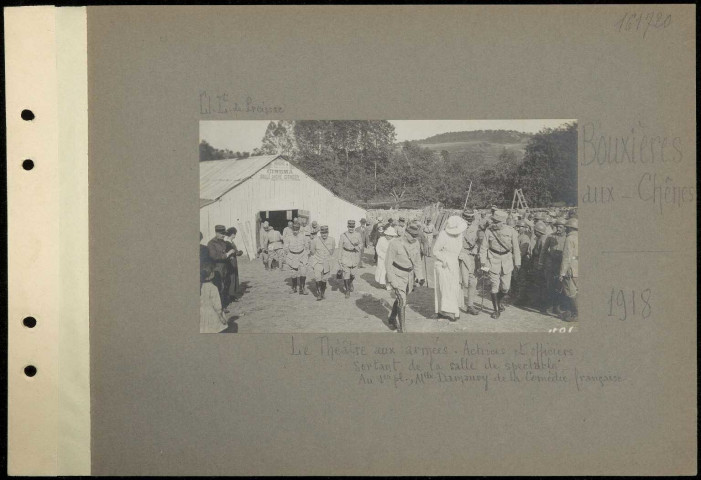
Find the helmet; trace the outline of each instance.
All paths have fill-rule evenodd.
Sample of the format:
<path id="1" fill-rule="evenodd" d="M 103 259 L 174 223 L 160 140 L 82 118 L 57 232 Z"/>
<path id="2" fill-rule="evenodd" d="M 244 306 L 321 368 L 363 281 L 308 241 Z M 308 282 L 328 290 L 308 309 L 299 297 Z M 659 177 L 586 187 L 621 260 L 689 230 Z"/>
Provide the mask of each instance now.
<path id="1" fill-rule="evenodd" d="M 535 232 L 543 234 L 545 234 L 546 230 L 546 226 L 545 223 L 539 220 L 535 225 L 534 228 Z"/>

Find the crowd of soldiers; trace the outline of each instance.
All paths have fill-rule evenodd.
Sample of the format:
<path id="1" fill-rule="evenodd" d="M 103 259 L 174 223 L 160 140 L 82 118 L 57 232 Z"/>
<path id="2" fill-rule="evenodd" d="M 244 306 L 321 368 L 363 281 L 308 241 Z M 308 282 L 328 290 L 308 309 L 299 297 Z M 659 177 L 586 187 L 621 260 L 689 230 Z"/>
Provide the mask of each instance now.
<path id="1" fill-rule="evenodd" d="M 365 219 L 347 221 L 347 230 L 336 239 L 330 236 L 329 228 L 301 215 L 289 221 L 282 233 L 272 228 L 268 221 L 263 221 L 259 235 L 258 255 L 267 271 L 278 268 L 291 271 L 291 293 L 308 296 L 307 277 L 313 277 L 312 292 L 318 301 L 325 300 L 328 281 L 333 276 L 342 281 L 345 299 L 350 297 L 359 268 L 363 268 L 363 254 L 368 247 L 375 249 L 376 280 L 394 294 L 395 300 L 388 321 L 391 330 L 405 331 L 405 311 L 408 295 L 417 287 L 425 284 L 425 257 L 436 256 L 436 263 L 447 264 L 451 254 L 459 272 L 455 287 L 460 293 L 460 304 L 468 314 L 477 315 L 481 312 L 475 308 L 478 280 L 483 277 L 488 280 L 493 309 L 492 318 L 497 319 L 506 308 L 503 299 L 508 293 L 512 304 L 537 308 L 541 313 L 558 315 L 565 321 L 577 321 L 578 223 L 575 210 L 540 212 L 515 211 L 509 214 L 493 206 L 490 213 L 466 209 L 457 219 L 462 226 L 449 222 L 440 232 L 436 232 L 431 222 L 408 221 L 402 217 L 385 221 L 380 217 L 372 225 Z M 230 300 L 234 300 L 238 275 L 235 258 L 242 253 L 234 246 L 231 230 L 217 225 L 215 238 L 208 243 L 206 252 L 212 264 L 214 283 L 220 291 L 222 306 L 226 307 Z M 435 237 L 439 235 L 451 235 L 457 246 L 450 252 L 432 248 Z M 459 312 L 444 314 L 453 322 L 459 317 Z M 437 313 L 440 302 L 437 293 L 436 303 Z"/>
<path id="2" fill-rule="evenodd" d="M 481 271 L 489 274 L 493 309 L 492 318 L 498 318 L 505 309 L 502 299 L 509 291 L 513 305 L 537 308 L 541 313 L 559 315 L 563 321 L 572 322 L 578 319 L 577 292 L 578 262 L 578 221 L 575 210 L 530 212 L 520 211 L 509 214 L 492 205 L 491 215 L 484 215 L 471 210 L 464 211 L 462 215 L 468 226 L 463 235 L 463 248 L 460 254 L 461 269 L 463 286 L 467 288 L 467 312 L 473 314 L 478 314 L 473 304 L 477 282 L 477 272 Z"/>

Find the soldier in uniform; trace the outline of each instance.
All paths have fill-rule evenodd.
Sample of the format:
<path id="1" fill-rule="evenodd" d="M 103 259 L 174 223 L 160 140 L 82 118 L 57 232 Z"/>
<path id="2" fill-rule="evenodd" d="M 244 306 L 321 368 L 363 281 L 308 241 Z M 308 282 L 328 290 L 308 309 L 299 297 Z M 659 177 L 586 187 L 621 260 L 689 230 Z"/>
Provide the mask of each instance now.
<path id="1" fill-rule="evenodd" d="M 395 229 L 399 237 L 402 237 L 404 234 L 406 226 L 406 219 L 403 217 L 399 217 L 397 225 Z"/>
<path id="2" fill-rule="evenodd" d="M 555 219 L 554 224 L 555 230 L 552 235 L 548 236 L 543 247 L 545 282 L 545 289 L 546 313 L 553 313 L 557 316 L 560 312 L 560 299 L 562 288 L 562 284 L 559 279 L 559 275 L 565 239 L 565 219 Z"/>
<path id="3" fill-rule="evenodd" d="M 364 268 L 362 256 L 365 250 L 367 243 L 368 232 L 366 225 L 366 219 L 361 217 L 360 222 L 360 226 L 357 231 L 361 238 L 361 244 L 359 253 L 358 268 Z"/>
<path id="4" fill-rule="evenodd" d="M 339 241 L 339 249 L 340 255 L 339 264 L 342 271 L 345 293 L 345 297 L 349 298 L 350 294 L 353 290 L 353 281 L 357 272 L 360 251 L 362 243 L 362 239 L 359 233 L 355 231 L 355 220 L 348 220 L 348 230 L 341 235 Z"/>
<path id="5" fill-rule="evenodd" d="M 530 261 L 532 246 L 531 238 L 529 234 L 529 227 L 523 219 L 516 223 L 516 229 L 519 235 L 518 237 L 518 241 L 522 262 L 522 267 L 516 276 L 514 284 L 514 295 L 515 299 L 514 304 L 521 305 L 526 302 L 527 287 L 528 283 L 527 278 L 529 274 L 528 267 Z"/>
<path id="6" fill-rule="evenodd" d="M 219 291 L 221 304 L 227 314 L 227 308 L 230 301 L 229 294 L 229 257 L 235 252 L 232 250 L 227 251 L 226 228 L 224 225 L 215 225 L 215 237 L 210 240 L 207 245 L 209 256 L 214 266 L 214 276 L 213 283 Z"/>
<path id="7" fill-rule="evenodd" d="M 577 296 L 578 290 L 577 286 L 578 268 L 578 220 L 575 218 L 571 218 L 565 223 L 566 235 L 562 256 L 562 262 L 560 268 L 559 277 L 563 284 L 563 289 L 564 293 L 569 300 L 570 311 L 565 311 L 562 316 L 563 320 L 569 322 L 576 322 L 578 318 L 578 311 Z"/>
<path id="8" fill-rule="evenodd" d="M 263 245 L 266 234 L 266 228 L 270 223 L 267 221 L 262 222 L 258 237 L 258 245 L 257 256 L 260 256 L 267 270 L 267 255 L 263 255 Z"/>
<path id="9" fill-rule="evenodd" d="M 435 230 L 430 218 L 426 218 L 422 230 L 422 254 L 427 257 L 431 257 L 432 253 L 431 251 L 435 234 Z"/>
<path id="10" fill-rule="evenodd" d="M 292 231 L 293 233 L 284 240 L 284 252 L 287 266 L 292 270 L 292 289 L 291 293 L 295 293 L 299 292 L 302 296 L 308 294 L 305 289 L 306 281 L 306 273 L 309 255 L 309 243 L 306 236 L 301 233 L 301 226 L 298 224 L 293 224 Z"/>
<path id="11" fill-rule="evenodd" d="M 477 234 L 479 227 L 475 221 L 475 216 L 474 211 L 467 209 L 462 212 L 462 218 L 467 222 L 468 226 L 462 236 L 462 249 L 458 256 L 460 268 L 462 288 L 467 289 L 466 312 L 473 315 L 478 315 L 479 312 L 474 308 L 474 301 L 476 297 L 477 280 L 476 275 L 476 264 L 475 260 L 479 250 L 477 243 Z"/>
<path id="12" fill-rule="evenodd" d="M 292 234 L 292 227 L 294 222 L 291 220 L 290 219 L 287 223 L 287 225 L 283 230 L 282 235 L 283 239 L 285 239 L 290 235 Z"/>
<path id="13" fill-rule="evenodd" d="M 316 285 L 317 297 L 317 301 L 321 301 L 325 298 L 325 294 L 327 283 L 331 270 L 331 263 L 336 247 L 335 240 L 329 236 L 329 227 L 325 225 L 320 228 L 320 236 L 316 236 L 312 239 L 310 247 L 311 256 L 310 257 L 310 265 L 313 269 Z"/>
<path id="14" fill-rule="evenodd" d="M 281 253 L 283 249 L 283 239 L 282 235 L 271 227 L 267 227 L 267 233 L 264 247 L 264 251 L 267 255 L 268 265 L 268 270 L 272 270 L 272 263 L 275 259 L 278 263 L 278 267 L 281 268 L 282 262 Z"/>
<path id="15" fill-rule="evenodd" d="M 311 240 L 316 237 L 319 232 L 319 226 L 317 221 L 312 221 L 310 231 L 308 236 L 311 243 Z"/>
<path id="16" fill-rule="evenodd" d="M 480 249 L 480 255 L 482 270 L 489 272 L 491 284 L 491 295 L 494 311 L 491 317 L 497 319 L 505 308 L 502 304 L 503 298 L 510 288 L 512 271 L 515 269 L 517 273 L 521 265 L 521 257 L 518 242 L 518 235 L 513 228 L 505 224 L 507 213 L 498 209 L 491 218 L 491 224 L 485 233 L 485 237 Z"/>
<path id="17" fill-rule="evenodd" d="M 421 228 L 417 223 L 410 223 L 403 235 L 390 241 L 385 262 L 387 274 L 387 280 L 393 290 L 396 298 L 388 321 L 390 328 L 401 333 L 405 331 L 405 312 L 408 294 L 413 291 L 416 282 L 423 286 L 425 277 L 422 266 L 419 243 L 417 239 Z"/>
<path id="18" fill-rule="evenodd" d="M 544 276 L 544 256 L 543 254 L 545 242 L 548 238 L 545 233 L 547 228 L 543 221 L 539 220 L 535 223 L 534 230 L 535 237 L 531 243 L 532 243 L 528 274 L 529 282 L 529 295 L 533 306 L 539 309 L 544 313 L 544 295 L 545 289 L 544 285 L 545 281 Z"/>
<path id="19" fill-rule="evenodd" d="M 372 228 L 369 238 L 370 243 L 373 247 L 374 252 L 374 261 L 376 265 L 378 261 L 378 256 L 376 250 L 377 244 L 379 239 L 382 235 L 382 231 L 384 230 L 383 218 L 380 216 L 378 216 L 376 221 Z"/>

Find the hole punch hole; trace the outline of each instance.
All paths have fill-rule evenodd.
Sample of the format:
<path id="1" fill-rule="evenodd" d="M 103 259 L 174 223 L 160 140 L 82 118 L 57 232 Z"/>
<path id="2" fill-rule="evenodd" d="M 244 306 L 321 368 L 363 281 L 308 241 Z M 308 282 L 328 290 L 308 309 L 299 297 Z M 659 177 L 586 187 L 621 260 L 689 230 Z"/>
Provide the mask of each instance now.
<path id="1" fill-rule="evenodd" d="M 29 365 L 24 368 L 24 372 L 27 377 L 33 377 L 36 375 L 37 371 L 36 367 L 32 365 Z"/>
<path id="2" fill-rule="evenodd" d="M 25 317 L 23 320 L 23 325 L 28 328 L 33 328 L 36 326 L 37 322 L 35 318 L 30 316 L 29 317 Z"/>
<path id="3" fill-rule="evenodd" d="M 30 121 L 34 119 L 35 117 L 34 113 L 31 110 L 25 109 L 21 111 L 21 118 L 26 121 Z"/>
<path id="4" fill-rule="evenodd" d="M 22 167 L 26 170 L 28 171 L 33 169 L 34 168 L 34 164 L 33 160 L 29 159 L 25 159 L 22 163 Z"/>

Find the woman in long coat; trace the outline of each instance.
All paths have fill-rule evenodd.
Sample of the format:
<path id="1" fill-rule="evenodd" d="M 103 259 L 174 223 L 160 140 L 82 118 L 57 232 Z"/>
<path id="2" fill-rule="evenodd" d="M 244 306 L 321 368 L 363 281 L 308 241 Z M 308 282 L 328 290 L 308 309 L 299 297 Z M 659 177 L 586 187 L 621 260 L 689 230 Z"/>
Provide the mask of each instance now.
<path id="1" fill-rule="evenodd" d="M 239 286 L 238 257 L 242 255 L 242 251 L 238 250 L 234 242 L 237 231 L 235 227 L 231 227 L 226 231 L 227 239 L 227 247 L 225 251 L 234 250 L 234 253 L 229 257 L 228 274 L 230 276 L 229 289 L 229 297 L 234 301 L 238 301 L 236 295 L 239 290 Z"/>
<path id="2" fill-rule="evenodd" d="M 467 229 L 467 224 L 460 216 L 450 216 L 447 221 L 444 230 L 440 232 L 433 247 L 432 252 L 435 258 L 434 271 L 435 297 L 435 312 L 441 317 L 454 321 L 459 318 L 460 308 L 464 306 L 464 299 L 462 291 L 458 256 L 462 248 L 462 233 Z"/>
<path id="3" fill-rule="evenodd" d="M 393 227 L 390 227 L 385 230 L 382 226 L 378 226 L 378 232 L 380 236 L 376 245 L 377 261 L 375 273 L 375 281 L 389 290 L 391 288 L 386 283 L 386 269 L 385 260 L 390 240 L 396 236 L 396 233 Z"/>

